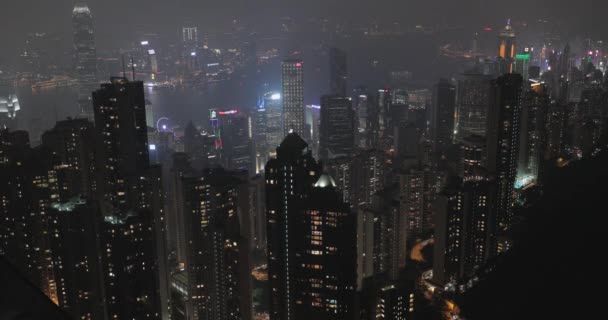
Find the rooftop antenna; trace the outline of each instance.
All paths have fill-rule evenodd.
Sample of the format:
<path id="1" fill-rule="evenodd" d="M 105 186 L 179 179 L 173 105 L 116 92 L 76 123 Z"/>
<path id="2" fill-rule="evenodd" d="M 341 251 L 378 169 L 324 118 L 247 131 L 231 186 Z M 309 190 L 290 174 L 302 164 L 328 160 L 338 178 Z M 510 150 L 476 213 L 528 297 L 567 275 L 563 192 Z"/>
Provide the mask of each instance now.
<path id="1" fill-rule="evenodd" d="M 124 54 L 121 55 L 122 63 L 122 77 L 125 78 L 126 78 L 126 70 Z"/>
<path id="2" fill-rule="evenodd" d="M 131 61 L 132 73 L 132 81 L 135 81 L 135 66 L 133 57 L 131 57 Z"/>

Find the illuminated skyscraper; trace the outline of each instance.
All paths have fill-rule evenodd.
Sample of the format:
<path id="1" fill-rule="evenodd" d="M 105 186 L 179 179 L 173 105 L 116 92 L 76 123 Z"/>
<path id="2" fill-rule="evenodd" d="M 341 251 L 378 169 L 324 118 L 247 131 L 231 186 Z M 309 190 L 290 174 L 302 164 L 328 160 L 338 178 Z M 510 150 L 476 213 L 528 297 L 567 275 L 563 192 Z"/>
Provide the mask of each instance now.
<path id="1" fill-rule="evenodd" d="M 79 88 L 78 95 L 78 102 L 80 114 L 92 119 L 93 113 L 90 94 L 96 86 L 97 82 L 97 63 L 93 18 L 89 7 L 83 2 L 79 2 L 73 7 L 72 18 L 74 41 L 74 61 L 76 77 L 78 81 Z"/>
<path id="2" fill-rule="evenodd" d="M 184 220 L 186 259 L 186 270 L 188 277 L 188 303 L 192 305 L 187 318 L 198 320 L 212 320 L 251 319 L 251 300 L 250 277 L 248 237 L 240 231 L 245 229 L 249 207 L 248 182 L 242 174 L 224 171 L 223 169 L 207 169 L 199 176 L 183 178 Z"/>
<path id="3" fill-rule="evenodd" d="M 282 106 L 280 93 L 276 92 L 268 92 L 261 98 L 260 103 L 254 114 L 253 129 L 253 138 L 255 147 L 256 161 L 256 172 L 262 171 L 266 163 L 270 156 L 274 155 L 276 148 L 280 143 L 283 136 L 282 119 Z"/>
<path id="4" fill-rule="evenodd" d="M 433 175 L 431 169 L 420 167 L 407 168 L 399 177 L 400 185 L 400 207 L 401 213 L 407 218 L 407 237 L 412 239 L 423 234 L 424 232 L 429 231 L 432 225 L 432 202 L 434 201 L 435 193 L 433 182 Z"/>
<path id="5" fill-rule="evenodd" d="M 93 99 L 95 114 L 95 126 L 97 133 L 99 148 L 97 158 L 98 164 L 99 190 L 103 195 L 102 199 L 111 204 L 111 208 L 102 208 L 103 214 L 112 214 L 118 212 L 126 213 L 130 208 L 140 208 L 141 179 L 150 167 L 143 81 L 129 81 L 124 78 L 112 78 L 111 83 L 102 84 L 101 88 L 93 93 Z"/>
<path id="6" fill-rule="evenodd" d="M 519 156 L 516 187 L 522 187 L 529 183 L 538 181 L 543 157 L 543 153 L 546 143 L 546 119 L 549 107 L 550 101 L 548 93 L 548 88 L 543 84 L 535 82 L 527 82 L 523 90 L 522 99 L 521 122 Z"/>
<path id="7" fill-rule="evenodd" d="M 475 135 L 485 136 L 486 128 L 486 121 L 488 113 L 489 103 L 489 99 L 488 95 L 490 86 L 490 77 L 473 70 L 464 74 L 458 81 L 457 88 L 456 116 L 455 137 L 457 141 L 462 141 L 466 136 Z"/>
<path id="8" fill-rule="evenodd" d="M 372 135 L 371 124 L 372 116 L 370 113 L 373 109 L 371 103 L 369 92 L 364 88 L 357 88 L 354 92 L 354 110 L 356 118 L 356 145 L 360 148 L 372 148 L 371 141 Z"/>
<path id="9" fill-rule="evenodd" d="M 473 135 L 471 136 L 465 137 L 461 144 L 461 167 L 459 171 L 462 177 L 465 181 L 476 176 L 480 168 L 485 168 L 486 164 L 486 138 L 479 136 Z"/>
<path id="10" fill-rule="evenodd" d="M 142 318 L 147 317 L 157 319 L 166 311 L 166 265 L 164 241 L 165 237 L 162 189 L 160 185 L 160 169 L 150 165 L 143 83 L 139 81 L 129 81 L 124 78 L 112 78 L 110 83 L 103 83 L 100 89 L 93 93 L 97 153 L 96 158 L 97 200 L 99 201 L 103 220 L 100 231 L 104 255 L 102 265 L 104 274 L 109 317 L 128 318 Z"/>
<path id="11" fill-rule="evenodd" d="M 304 108 L 304 85 L 303 62 L 300 60 L 285 60 L 282 64 L 282 88 L 283 110 L 283 137 L 293 131 L 306 140 L 310 139 L 310 134 L 305 133 Z"/>
<path id="12" fill-rule="evenodd" d="M 331 177 L 321 173 L 322 168 L 307 149 L 307 144 L 294 133 L 288 135 L 277 150 L 277 158 L 269 161 L 265 170 L 268 235 L 270 299 L 270 320 L 299 319 L 351 319 L 354 315 L 354 295 L 356 287 L 356 248 L 353 244 L 356 240 L 356 218 L 350 211 L 349 205 L 343 202 L 337 192 L 335 183 Z"/>
<path id="13" fill-rule="evenodd" d="M 435 241 L 433 271 L 434 280 L 439 284 L 457 283 L 464 278 L 472 276 L 475 270 L 486 262 L 488 258 L 493 256 L 492 248 L 495 237 L 494 221 L 495 217 L 492 212 L 492 206 L 494 194 L 493 183 L 481 174 L 476 178 L 463 182 L 459 179 L 452 181 L 436 202 L 435 231 Z"/>
<path id="14" fill-rule="evenodd" d="M 303 216 L 304 202 L 309 201 L 313 186 L 321 176 L 322 168 L 313 157 L 305 141 L 295 133 L 290 133 L 283 141 L 277 149 L 277 157 L 268 162 L 265 169 L 266 191 L 266 203 L 268 262 L 270 294 L 269 309 L 271 320 L 285 320 L 296 319 L 295 309 L 296 295 L 299 290 L 294 274 L 302 267 L 297 262 L 298 248 L 304 245 L 304 239 L 299 239 L 294 232 L 298 229 L 304 231 L 298 217 Z"/>
<path id="15" fill-rule="evenodd" d="M 487 148 L 487 167 L 490 177 L 495 178 L 497 186 L 497 197 L 494 205 L 497 222 L 502 228 L 509 228 L 512 217 L 512 207 L 514 203 L 513 192 L 517 170 L 520 134 L 521 100 L 522 77 L 518 74 L 508 74 L 492 81 L 490 93 L 490 111 L 488 115 Z"/>
<path id="16" fill-rule="evenodd" d="M 500 60 L 500 71 L 502 74 L 507 73 L 514 73 L 514 61 L 516 54 L 515 38 L 516 36 L 514 31 L 511 25 L 511 20 L 509 19 L 506 26 L 500 31 L 499 38 L 499 52 L 498 56 Z"/>
<path id="17" fill-rule="evenodd" d="M 182 58 L 185 63 L 186 67 L 189 71 L 193 71 L 199 67 L 199 44 L 200 46 L 199 40 L 198 27 L 191 25 L 187 25 L 182 27 Z"/>
<path id="18" fill-rule="evenodd" d="M 100 278 L 101 274 L 99 255 L 101 251 L 97 237 L 97 224 L 98 212 L 96 206 L 79 197 L 75 197 L 67 201 L 52 203 L 52 209 L 48 211 L 48 241 L 52 259 L 54 281 L 57 289 L 56 293 L 58 305 L 76 319 L 90 319 L 103 318 L 102 308 L 103 304 L 99 303 L 103 299 L 102 295 Z"/>
<path id="19" fill-rule="evenodd" d="M 61 201 L 69 201 L 72 197 L 81 195 L 89 199 L 94 196 L 94 192 L 96 189 L 95 172 L 94 141 L 94 132 L 93 123 L 85 119 L 70 119 L 57 122 L 54 128 L 44 133 L 42 137 L 42 144 L 50 150 L 53 154 L 52 162 L 56 169 L 59 182 L 59 192 Z"/>

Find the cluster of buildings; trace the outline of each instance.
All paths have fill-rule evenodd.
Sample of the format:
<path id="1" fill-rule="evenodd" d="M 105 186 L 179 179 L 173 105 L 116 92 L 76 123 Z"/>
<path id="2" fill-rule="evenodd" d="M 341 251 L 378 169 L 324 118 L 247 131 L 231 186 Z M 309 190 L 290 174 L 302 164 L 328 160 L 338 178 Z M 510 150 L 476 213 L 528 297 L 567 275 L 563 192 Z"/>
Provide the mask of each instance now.
<path id="1" fill-rule="evenodd" d="M 85 4 L 74 7 L 76 67 L 82 118 L 62 120 L 43 134 L 40 146 L 31 146 L 27 131 L 0 130 L 0 223 L 0 252 L 59 306 L 75 319 L 193 319 L 197 320 L 388 319 L 415 319 L 424 301 L 420 283 L 437 294 L 464 292 L 474 285 L 487 262 L 512 247 L 510 229 L 518 222 L 517 210 L 527 191 L 542 187 L 544 169 L 596 154 L 606 143 L 608 124 L 608 86 L 603 73 L 590 60 L 581 70 L 573 65 L 566 48 L 544 72 L 517 46 L 515 33 L 510 23 L 500 33 L 496 59 L 481 63 L 455 79 L 442 79 L 430 90 L 408 92 L 393 88 L 349 88 L 347 53 L 337 48 L 329 49 L 330 80 L 328 93 L 320 97 L 320 106 L 304 105 L 304 60 L 286 59 L 281 64 L 281 90 L 264 93 L 254 110 L 211 109 L 205 130 L 188 123 L 181 138 L 163 128 L 149 128 L 143 82 L 128 79 L 124 74 L 98 86 L 91 14 Z M 196 73 L 203 52 L 196 27 L 183 27 L 184 67 Z M 130 61 L 134 77 L 136 64 L 148 66 L 154 79 L 159 62 L 149 41 L 141 41 L 143 61 Z M 433 256 L 424 264 L 411 258 L 412 247 L 422 242 L 433 243 Z M 18 108 L 15 100 L 0 98 L 0 108 Z M 419 265 L 433 270 L 422 282 Z M 255 301 L 254 291 L 261 290 L 265 302 Z M 425 103 L 429 91 L 432 103 Z"/>

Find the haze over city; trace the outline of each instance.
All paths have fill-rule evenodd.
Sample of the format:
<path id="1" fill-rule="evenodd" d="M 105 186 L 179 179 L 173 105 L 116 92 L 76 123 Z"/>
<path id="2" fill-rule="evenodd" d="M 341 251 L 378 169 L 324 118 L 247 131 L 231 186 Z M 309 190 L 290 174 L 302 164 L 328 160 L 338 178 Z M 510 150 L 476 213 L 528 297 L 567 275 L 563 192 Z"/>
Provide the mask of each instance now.
<path id="1" fill-rule="evenodd" d="M 608 2 L 598 0 L 558 1 L 404 0 L 255 1 L 137 0 L 1 0 L 0 19 L 0 319 L 167 320 L 423 320 L 588 318 L 597 314 L 598 255 L 606 191 L 608 143 Z"/>

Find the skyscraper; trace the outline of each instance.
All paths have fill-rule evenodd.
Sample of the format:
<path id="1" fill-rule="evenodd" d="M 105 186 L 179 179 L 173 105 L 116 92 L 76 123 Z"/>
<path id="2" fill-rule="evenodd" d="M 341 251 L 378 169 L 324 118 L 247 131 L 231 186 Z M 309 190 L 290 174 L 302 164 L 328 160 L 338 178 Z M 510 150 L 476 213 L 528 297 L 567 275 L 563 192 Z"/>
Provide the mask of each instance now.
<path id="1" fill-rule="evenodd" d="M 182 58 L 188 71 L 192 72 L 199 68 L 199 40 L 198 27 L 191 24 L 182 27 Z"/>
<path id="2" fill-rule="evenodd" d="M 283 107 L 281 94 L 277 92 L 273 92 L 264 96 L 266 125 L 266 132 L 267 154 L 270 155 L 275 155 L 276 149 L 280 144 L 284 136 L 283 133 Z"/>
<path id="3" fill-rule="evenodd" d="M 93 93 L 97 145 L 96 162 L 97 200 L 99 201 L 103 220 L 100 231 L 104 255 L 102 262 L 104 275 L 107 279 L 105 288 L 109 316 L 123 318 L 143 317 L 160 318 L 162 312 L 166 311 L 166 264 L 164 241 L 165 237 L 162 189 L 160 185 L 160 171 L 158 167 L 150 166 L 149 157 L 143 84 L 141 81 L 129 81 L 124 78 L 112 78 L 110 83 L 102 84 L 101 88 Z"/>
<path id="4" fill-rule="evenodd" d="M 249 286 L 250 269 L 248 257 L 249 250 L 246 236 L 241 233 L 241 225 L 244 225 L 244 219 L 249 213 L 249 209 L 241 205 L 249 203 L 247 181 L 242 181 L 238 174 L 219 169 L 207 170 L 200 176 L 183 178 L 184 215 L 186 256 L 186 270 L 188 277 L 189 302 L 192 308 L 188 317 L 196 320 L 227 319 L 251 319 L 251 290 Z"/>
<path id="5" fill-rule="evenodd" d="M 95 142 L 93 123 L 85 119 L 70 119 L 57 122 L 54 128 L 44 133 L 42 137 L 42 144 L 51 150 L 53 157 L 52 162 L 56 169 L 59 183 L 59 192 L 61 201 L 67 201 L 73 197 L 81 195 L 88 199 L 92 198 L 96 189 L 95 172 L 95 154 L 94 140 Z"/>
<path id="6" fill-rule="evenodd" d="M 444 157 L 448 147 L 454 142 L 454 136 L 456 93 L 456 88 L 447 79 L 442 79 L 434 86 L 433 103 L 431 117 L 431 138 L 433 145 L 434 152 L 440 157 Z"/>
<path id="7" fill-rule="evenodd" d="M 93 202 L 88 202 L 84 199 L 77 196 L 66 201 L 52 203 L 52 208 L 48 212 L 48 241 L 52 259 L 54 281 L 56 288 L 57 303 L 75 319 L 92 319 L 103 318 L 103 299 L 101 287 L 101 265 L 98 257 L 101 251 L 97 237 L 98 232 L 96 219 L 99 217 L 97 209 Z"/>
<path id="8" fill-rule="evenodd" d="M 307 202 L 302 204 L 301 211 L 292 217 L 294 224 L 290 230 L 292 243 L 293 260 L 286 262 L 292 264 L 294 289 L 293 295 L 294 311 L 294 319 L 352 319 L 355 315 L 356 265 L 357 253 L 356 248 L 353 244 L 356 240 L 356 216 L 351 212 L 348 204 L 343 202 L 336 191 L 335 184 L 330 176 L 324 174 L 315 183 Z"/>
<path id="9" fill-rule="evenodd" d="M 137 81 L 129 81 L 124 78 L 112 78 L 110 83 L 102 84 L 101 88 L 93 93 L 93 99 L 95 115 L 95 127 L 97 132 L 98 142 L 97 167 L 98 189 L 104 202 L 102 210 L 105 216 L 120 212 L 125 215 L 128 210 L 141 207 L 142 192 L 141 177 L 145 175 L 150 166 L 145 111 L 145 103 L 143 82 Z"/>
<path id="10" fill-rule="evenodd" d="M 329 56 L 330 84 L 330 94 L 342 97 L 346 97 L 347 89 L 347 81 L 348 77 L 347 68 L 347 57 L 346 53 L 342 50 L 337 48 L 330 48 L 329 52 Z"/>
<path id="11" fill-rule="evenodd" d="M 431 229 L 432 223 L 432 204 L 435 194 L 432 171 L 427 168 L 415 166 L 407 169 L 400 174 L 400 209 L 407 220 L 407 237 L 411 239 L 422 235 Z"/>
<path id="12" fill-rule="evenodd" d="M 270 319 L 346 319 L 354 316 L 354 294 L 356 287 L 356 248 L 352 245 L 356 240 L 356 218 L 350 211 L 349 205 L 342 201 L 335 188 L 335 183 L 331 177 L 322 173 L 322 168 L 307 149 L 307 145 L 296 133 L 290 133 L 277 149 L 277 158 L 269 161 L 265 170 L 266 188 L 266 204 L 268 227 L 269 277 L 271 295 L 270 300 Z"/>
<path id="13" fill-rule="evenodd" d="M 477 176 L 480 168 L 485 168 L 487 159 L 486 148 L 486 138 L 479 136 L 473 135 L 465 138 L 461 143 L 461 166 L 458 170 L 463 179 L 466 181 Z"/>
<path id="14" fill-rule="evenodd" d="M 310 135 L 305 132 L 304 115 L 304 87 L 303 62 L 300 60 L 285 60 L 282 64 L 282 88 L 283 110 L 283 136 L 285 136 L 291 132 L 295 132 L 303 138 L 308 140 Z"/>
<path id="15" fill-rule="evenodd" d="M 78 2 L 74 7 L 72 13 L 72 20 L 74 40 L 74 58 L 75 72 L 79 87 L 78 96 L 79 113 L 91 119 L 93 115 L 92 106 L 90 99 L 90 93 L 95 87 L 97 83 L 97 62 L 95 40 L 93 24 L 93 18 L 89 7 L 83 2 Z"/>
<path id="16" fill-rule="evenodd" d="M 271 294 L 269 304 L 270 319 L 275 320 L 282 320 L 295 319 L 295 299 L 297 290 L 294 274 L 301 266 L 295 266 L 297 249 L 305 239 L 294 238 L 294 230 L 303 228 L 297 218 L 303 214 L 303 202 L 309 201 L 313 186 L 321 176 L 322 168 L 313 157 L 305 141 L 300 138 L 297 133 L 290 133 L 277 148 L 277 157 L 268 162 L 265 169 L 266 191 L 266 216 L 268 223 L 267 227 L 269 284 Z"/>
<path id="17" fill-rule="evenodd" d="M 454 285 L 467 278 L 473 276 L 474 271 L 485 263 L 493 254 L 492 249 L 495 238 L 494 219 L 491 208 L 494 197 L 494 191 L 493 184 L 483 173 L 476 178 L 464 182 L 459 178 L 450 182 L 445 190 L 438 198 L 436 203 L 435 230 L 435 242 L 433 268 L 434 281 L 444 286 L 450 283 Z"/>
<path id="18" fill-rule="evenodd" d="M 514 72 L 514 61 L 516 53 L 515 40 L 516 35 L 511 25 L 511 20 L 509 19 L 506 26 L 500 31 L 499 36 L 499 53 L 498 55 L 499 59 L 500 71 L 502 74 Z"/>
<path id="19" fill-rule="evenodd" d="M 490 110 L 488 116 L 487 137 L 487 167 L 490 177 L 495 177 L 497 185 L 497 196 L 495 206 L 497 222 L 502 228 L 508 228 L 512 219 L 513 191 L 517 171 L 520 131 L 522 77 L 518 74 L 508 74 L 492 81 L 490 93 Z"/>
<path id="20" fill-rule="evenodd" d="M 321 101 L 320 120 L 320 157 L 324 160 L 341 156 L 347 156 L 353 153 L 354 147 L 354 136 L 355 132 L 354 123 L 354 113 L 352 109 L 352 102 L 350 98 L 335 96 L 326 96 L 322 97 Z"/>
<path id="21" fill-rule="evenodd" d="M 543 152 L 546 142 L 546 117 L 548 112 L 550 101 L 547 88 L 544 84 L 533 82 L 527 82 L 523 89 L 522 98 L 520 141 L 517 175 L 517 180 L 516 187 L 521 186 L 530 182 L 537 182 L 543 157 Z"/>
<path id="22" fill-rule="evenodd" d="M 482 74 L 474 70 L 464 74 L 458 81 L 457 87 L 456 118 L 455 134 L 457 141 L 461 141 L 465 137 L 473 134 L 485 137 L 486 127 L 486 121 L 488 113 L 489 103 L 489 99 L 488 95 L 490 87 L 490 77 Z"/>
<path id="23" fill-rule="evenodd" d="M 356 145 L 360 148 L 368 148 L 372 147 L 371 142 L 372 135 L 371 124 L 372 116 L 370 113 L 373 109 L 371 104 L 370 95 L 365 88 L 357 88 L 354 92 L 354 109 L 356 120 Z"/>

